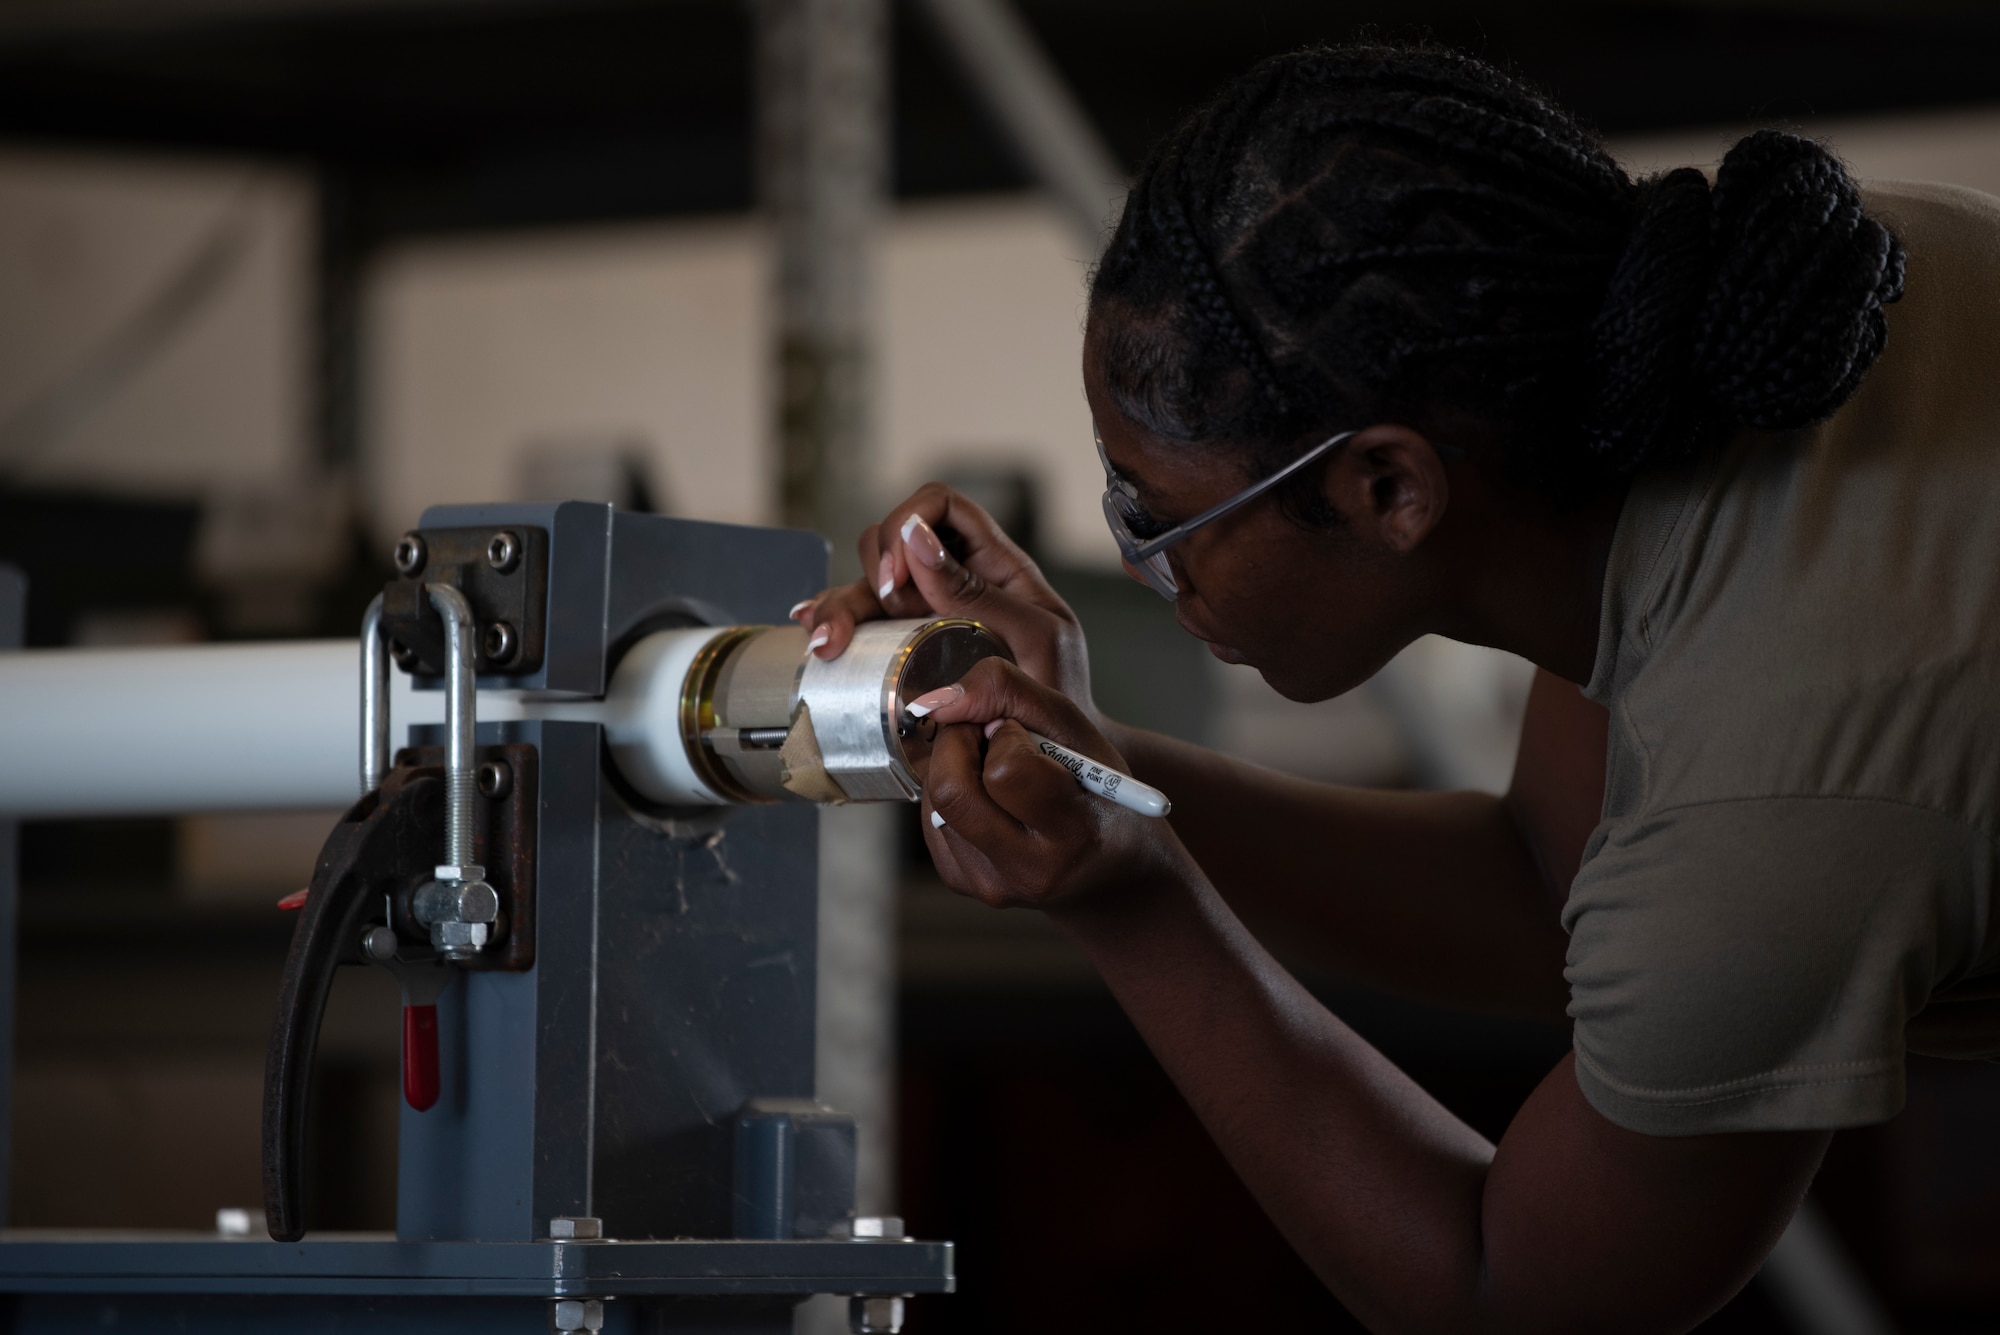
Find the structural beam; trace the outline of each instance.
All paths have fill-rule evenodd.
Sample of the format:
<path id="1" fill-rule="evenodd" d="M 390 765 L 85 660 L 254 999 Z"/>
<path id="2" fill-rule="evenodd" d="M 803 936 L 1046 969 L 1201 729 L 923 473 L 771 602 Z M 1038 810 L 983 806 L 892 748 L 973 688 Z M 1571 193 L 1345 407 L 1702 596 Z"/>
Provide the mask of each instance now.
<path id="1" fill-rule="evenodd" d="M 919 5 L 963 71 L 975 93 L 1030 170 L 1064 214 L 1092 259 L 1102 250 L 1128 182 L 1111 151 L 1042 48 L 1007 0 L 919 0 Z"/>

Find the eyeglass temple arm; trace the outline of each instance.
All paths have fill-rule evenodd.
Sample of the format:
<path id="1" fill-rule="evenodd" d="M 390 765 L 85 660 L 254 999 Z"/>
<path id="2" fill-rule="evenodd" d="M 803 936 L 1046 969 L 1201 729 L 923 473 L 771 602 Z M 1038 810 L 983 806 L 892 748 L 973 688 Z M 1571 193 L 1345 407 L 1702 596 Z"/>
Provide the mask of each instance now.
<path id="1" fill-rule="evenodd" d="M 1205 525 L 1265 493 L 1298 471 L 1355 435 L 1354 430 L 1337 434 L 1323 441 L 1276 472 L 1192 518 L 1138 546 L 1127 559 L 1137 564 L 1166 549 Z"/>

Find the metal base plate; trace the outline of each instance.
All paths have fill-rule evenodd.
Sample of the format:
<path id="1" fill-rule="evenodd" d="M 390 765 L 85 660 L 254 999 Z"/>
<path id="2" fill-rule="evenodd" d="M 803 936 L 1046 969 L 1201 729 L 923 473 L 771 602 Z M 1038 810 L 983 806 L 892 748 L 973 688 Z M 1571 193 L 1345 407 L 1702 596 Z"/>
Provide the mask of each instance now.
<path id="1" fill-rule="evenodd" d="M 7 1299 L 5 1329 L 12 1335 L 75 1335 L 80 1331 L 113 1331 L 121 1335 L 351 1335 L 364 1330 L 369 1335 L 550 1335 L 553 1326 L 549 1300 L 479 1297 L 368 1297 L 340 1299 L 270 1295 L 104 1295 L 26 1294 Z M 794 1335 L 796 1298 L 702 1298 L 614 1299 L 603 1304 L 601 1335 Z"/>
<path id="2" fill-rule="evenodd" d="M 953 1291 L 953 1244 L 917 1241 L 613 1241 L 517 1243 L 399 1242 L 387 1234 L 323 1234 L 295 1243 L 216 1239 L 212 1234 L 11 1230 L 0 1235 L 0 1294 L 211 1294 L 352 1297 L 486 1297 L 807 1296 L 818 1293 L 927 1294 Z"/>

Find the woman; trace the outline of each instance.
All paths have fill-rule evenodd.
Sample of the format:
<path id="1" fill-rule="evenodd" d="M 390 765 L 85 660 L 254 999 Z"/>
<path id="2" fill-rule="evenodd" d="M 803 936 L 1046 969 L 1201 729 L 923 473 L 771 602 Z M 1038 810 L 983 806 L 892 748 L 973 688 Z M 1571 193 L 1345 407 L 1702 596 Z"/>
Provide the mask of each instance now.
<path id="1" fill-rule="evenodd" d="M 1019 655 L 920 702 L 941 725 L 925 792 L 926 839 L 947 882 L 992 905 L 1039 907 L 1077 939 L 1263 1206 L 1332 1290 L 1371 1327 L 1387 1331 L 1681 1331 L 1699 1323 L 1752 1276 L 1801 1200 L 1834 1130 L 1894 1115 L 1908 1045 L 2000 1050 L 1975 993 L 2000 960 L 1990 908 L 2000 761 L 2000 202 L 1943 187 L 1858 188 L 1819 145 L 1766 131 L 1735 146 L 1711 183 L 1692 169 L 1632 183 L 1590 135 L 1530 90 L 1470 58 L 1426 50 L 1361 48 L 1307 51 L 1260 65 L 1172 133 L 1143 169 L 1091 291 L 1083 375 L 1109 479 L 1106 510 L 1130 569 L 1169 598 L 1184 628 L 1299 701 L 1345 692 L 1425 632 L 1515 651 L 1539 665 L 1509 795 L 1350 792 L 1291 780 L 1104 719 L 1092 706 L 1082 635 L 1035 568 L 962 496 L 927 486 L 860 540 L 869 581 L 825 594 L 798 613 L 835 656 L 862 617 L 963 613 L 997 626 Z M 1574 1043 L 1494 1147 L 1463 1125 L 1313 1000 L 1239 923 L 1238 910 L 1281 927 L 1361 978 L 1422 997 L 1574 1020 Z M 1093 798 L 1028 743 L 1028 728 L 1127 769 L 1174 798 L 1171 826 Z"/>

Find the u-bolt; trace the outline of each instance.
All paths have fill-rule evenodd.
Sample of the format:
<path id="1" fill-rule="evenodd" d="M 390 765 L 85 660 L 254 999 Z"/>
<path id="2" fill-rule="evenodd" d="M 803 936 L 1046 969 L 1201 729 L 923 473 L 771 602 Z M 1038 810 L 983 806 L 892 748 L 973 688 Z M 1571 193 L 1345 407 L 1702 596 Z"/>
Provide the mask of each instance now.
<path id="1" fill-rule="evenodd" d="M 462 593 L 447 585 L 431 583 L 423 587 L 430 603 L 438 613 L 444 629 L 447 730 L 447 832 L 444 865 L 468 869 L 472 864 L 476 780 L 474 759 L 476 739 L 475 625 L 471 608 Z M 391 724 L 389 713 L 389 654 L 381 632 L 382 598 L 378 594 L 364 614 L 361 635 L 361 783 L 364 794 L 379 787 L 388 768 Z"/>
<path id="2" fill-rule="evenodd" d="M 391 724 L 389 709 L 390 658 L 381 631 L 383 595 L 377 594 L 366 609 L 361 629 L 361 686 L 360 787 L 364 796 L 380 786 L 388 768 Z"/>
<path id="3" fill-rule="evenodd" d="M 438 613 L 445 629 L 445 684 L 447 723 L 447 833 L 446 866 L 469 869 L 471 879 L 478 879 L 481 873 L 471 869 L 473 860 L 473 824 L 477 791 L 474 762 L 476 738 L 475 625 L 472 611 L 464 595 L 450 586 L 434 583 L 423 586 L 431 604 Z"/>

